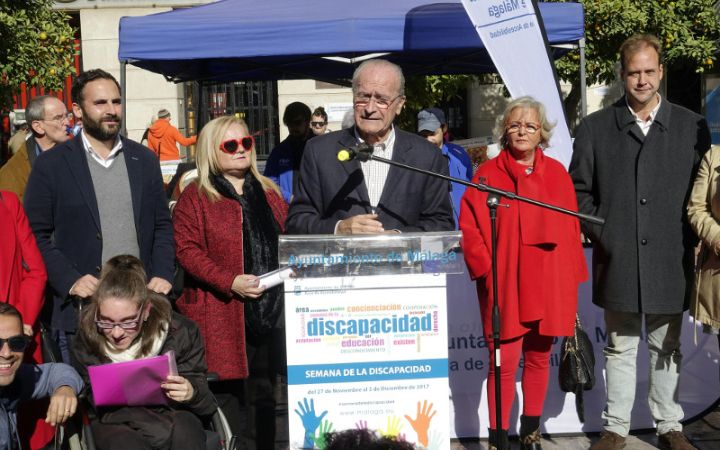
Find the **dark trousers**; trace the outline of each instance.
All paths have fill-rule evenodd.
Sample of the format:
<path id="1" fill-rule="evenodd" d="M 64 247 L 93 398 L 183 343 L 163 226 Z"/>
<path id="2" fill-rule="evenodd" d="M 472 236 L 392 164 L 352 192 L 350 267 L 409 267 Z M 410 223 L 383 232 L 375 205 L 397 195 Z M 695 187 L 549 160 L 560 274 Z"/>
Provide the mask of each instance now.
<path id="1" fill-rule="evenodd" d="M 188 411 L 174 411 L 170 413 L 173 418 L 173 429 L 169 446 L 162 449 L 154 449 L 141 433 L 123 424 L 105 424 L 97 422 L 92 423 L 92 431 L 97 450 L 124 450 L 128 449 L 139 450 L 207 450 L 206 437 L 201 420 L 194 414 Z"/>
<path id="2" fill-rule="evenodd" d="M 274 449 L 278 426 L 284 426 L 279 422 L 286 419 L 286 414 L 279 414 L 277 410 L 277 399 L 284 396 L 278 391 L 285 388 L 285 383 L 278 383 L 279 379 L 286 376 L 285 336 L 284 329 L 276 329 L 270 336 L 257 340 L 248 339 L 246 347 L 250 376 L 244 380 L 228 380 L 212 383 L 211 388 L 235 435 L 240 437 L 240 449 L 257 450 Z"/>
<path id="3" fill-rule="evenodd" d="M 71 344 L 75 334 L 75 332 L 69 332 L 62 330 L 56 329 L 52 329 L 51 332 L 56 342 L 63 362 L 67 364 L 71 364 Z"/>

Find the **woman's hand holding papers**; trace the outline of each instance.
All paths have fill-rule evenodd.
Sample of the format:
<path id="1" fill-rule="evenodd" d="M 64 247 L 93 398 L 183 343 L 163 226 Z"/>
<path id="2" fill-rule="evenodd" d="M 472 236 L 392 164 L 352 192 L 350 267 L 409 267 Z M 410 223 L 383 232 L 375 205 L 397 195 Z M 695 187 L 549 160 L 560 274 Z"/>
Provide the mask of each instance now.
<path id="1" fill-rule="evenodd" d="M 264 292 L 264 288 L 259 288 L 259 279 L 256 275 L 243 274 L 241 275 L 237 275 L 232 283 L 231 290 L 238 295 L 243 298 L 256 299 Z"/>
<path id="2" fill-rule="evenodd" d="M 161 388 L 165 391 L 167 396 L 172 400 L 180 403 L 189 401 L 193 397 L 194 391 L 192 384 L 184 377 L 175 375 L 168 375 L 167 379 L 161 384 Z"/>

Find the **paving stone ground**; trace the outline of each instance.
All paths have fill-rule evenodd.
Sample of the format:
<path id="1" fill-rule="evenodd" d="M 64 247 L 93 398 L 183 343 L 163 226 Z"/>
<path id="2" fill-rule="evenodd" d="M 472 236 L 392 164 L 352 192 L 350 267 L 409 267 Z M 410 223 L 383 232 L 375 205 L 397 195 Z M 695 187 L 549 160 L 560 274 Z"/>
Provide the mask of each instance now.
<path id="1" fill-rule="evenodd" d="M 692 443 L 700 450 L 720 450 L 720 406 L 703 417 L 685 425 L 684 431 Z M 587 450 L 600 436 L 596 434 L 589 435 L 561 436 L 544 436 L 542 444 L 544 450 Z M 628 438 L 625 450 L 657 450 L 657 438 L 654 432 L 643 432 L 641 433 L 633 433 Z M 487 440 L 453 440 L 451 450 L 487 450 Z M 518 444 L 514 443 L 511 448 L 518 449 Z"/>

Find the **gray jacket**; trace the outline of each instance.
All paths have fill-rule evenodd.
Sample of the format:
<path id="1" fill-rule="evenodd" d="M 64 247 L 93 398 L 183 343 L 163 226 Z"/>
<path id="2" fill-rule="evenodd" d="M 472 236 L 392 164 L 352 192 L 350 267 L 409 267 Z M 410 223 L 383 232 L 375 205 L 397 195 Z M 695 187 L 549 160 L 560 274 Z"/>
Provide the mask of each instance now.
<path id="1" fill-rule="evenodd" d="M 0 388 L 0 450 L 11 450 L 13 439 L 20 446 L 17 431 L 17 409 L 20 402 L 31 399 L 36 399 L 51 396 L 58 387 L 69 386 L 77 393 L 81 392 L 83 385 L 81 378 L 73 368 L 68 365 L 60 363 L 49 363 L 39 365 L 23 364 L 19 367 L 14 380 L 10 385 Z"/>
<path id="2" fill-rule="evenodd" d="M 692 283 L 693 251 L 696 239 L 686 220 L 685 208 L 699 162 L 710 145 L 709 129 L 703 117 L 664 99 L 647 136 L 643 135 L 623 97 L 616 103 L 585 118 L 577 128 L 570 171 L 576 189 L 579 211 L 605 218 L 604 226 L 583 224 L 583 230 L 593 243 L 593 303 L 613 311 L 658 314 L 675 314 L 686 310 L 689 291 Z"/>

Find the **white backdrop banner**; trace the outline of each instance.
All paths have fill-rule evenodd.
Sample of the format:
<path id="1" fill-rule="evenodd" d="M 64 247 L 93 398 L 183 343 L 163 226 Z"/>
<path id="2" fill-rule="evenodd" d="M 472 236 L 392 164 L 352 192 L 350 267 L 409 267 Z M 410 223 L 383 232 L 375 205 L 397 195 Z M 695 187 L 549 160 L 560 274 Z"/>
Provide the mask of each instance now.
<path id="1" fill-rule="evenodd" d="M 488 420 L 486 387 L 488 364 L 487 344 L 483 337 L 475 286 L 466 274 L 448 275 L 448 317 L 449 377 L 451 401 L 451 428 L 453 437 L 470 437 L 487 436 Z M 577 418 L 574 395 L 563 392 L 559 389 L 557 373 L 560 359 L 560 338 L 556 343 L 551 355 L 551 370 L 549 386 L 543 414 L 543 432 L 555 433 L 593 432 L 602 430 L 601 414 L 605 404 L 604 361 L 603 350 L 607 339 L 602 310 L 591 303 L 591 283 L 581 284 L 578 307 L 582 323 L 594 346 L 596 383 L 594 390 L 584 392 L 586 423 L 580 423 Z M 698 325 L 698 344 L 693 343 L 694 322 L 686 316 L 682 336 L 681 350 L 683 355 L 680 394 L 686 420 L 700 415 L 716 403 L 720 394 L 720 354 L 717 337 L 703 334 Z M 648 360 L 646 347 L 642 341 L 638 353 L 637 381 L 627 380 L 636 384 L 636 396 L 632 416 L 631 429 L 650 429 L 654 426 L 647 402 L 648 382 Z M 522 399 L 520 384 L 521 368 L 516 381 L 517 400 L 512 407 L 512 422 L 518 430 Z M 591 249 L 585 249 L 587 264 L 591 267 Z"/>
<path id="2" fill-rule="evenodd" d="M 462 0 L 463 5 L 476 29 L 494 64 L 513 98 L 529 95 L 543 103 L 546 108 L 549 121 L 556 124 L 549 147 L 546 153 L 558 160 L 567 168 L 572 154 L 572 144 L 564 113 L 562 102 L 545 42 L 538 21 L 538 16 L 531 0 Z"/>

